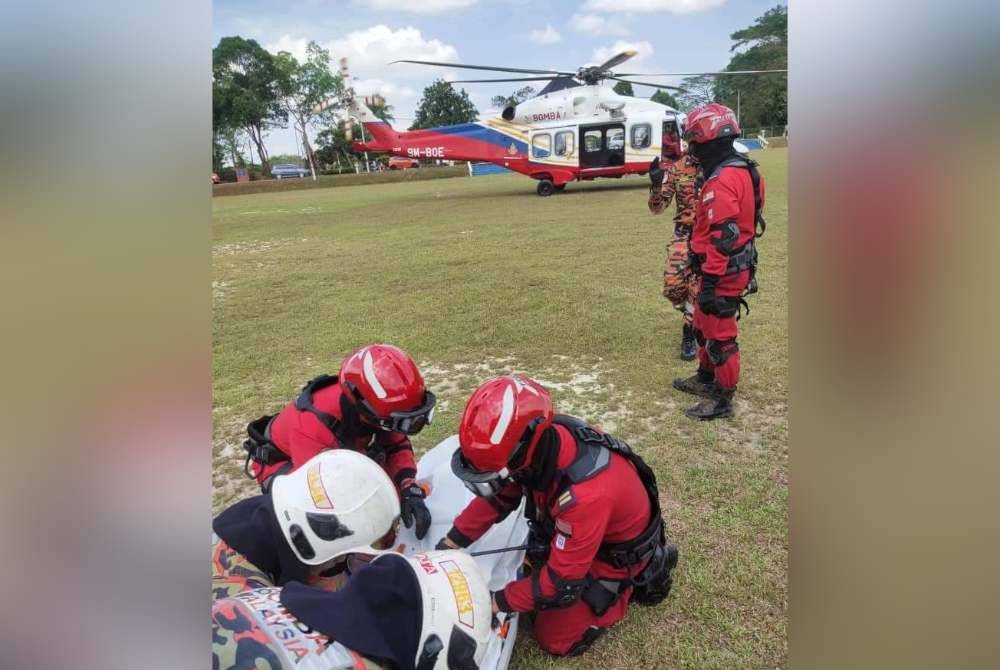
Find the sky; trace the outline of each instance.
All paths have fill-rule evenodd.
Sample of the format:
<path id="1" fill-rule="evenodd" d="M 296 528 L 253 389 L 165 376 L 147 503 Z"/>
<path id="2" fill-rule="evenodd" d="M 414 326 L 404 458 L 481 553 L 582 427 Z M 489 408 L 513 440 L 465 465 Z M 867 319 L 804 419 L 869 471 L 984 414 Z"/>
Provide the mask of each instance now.
<path id="1" fill-rule="evenodd" d="M 255 40 L 271 52 L 286 50 L 301 58 L 310 39 L 330 50 L 334 65 L 345 55 L 359 95 L 382 94 L 393 108 L 394 126 L 405 130 L 411 123 L 424 87 L 436 79 L 505 77 L 504 73 L 475 72 L 408 64 L 388 65 L 394 59 L 415 59 L 513 67 L 574 70 L 582 65 L 599 63 L 628 47 L 640 53 L 616 70 L 626 72 L 683 72 L 720 70 L 730 61 L 730 33 L 753 24 L 754 19 L 784 0 L 464 0 L 215 0 L 213 7 L 213 47 L 222 37 L 236 35 Z M 483 116 L 495 112 L 489 100 L 496 94 L 510 94 L 523 83 L 462 84 Z M 270 154 L 297 153 L 295 133 L 290 129 L 271 130 L 265 141 Z M 635 86 L 636 95 L 650 97 L 656 89 Z M 657 82 L 677 84 L 676 79 L 656 78 Z"/>

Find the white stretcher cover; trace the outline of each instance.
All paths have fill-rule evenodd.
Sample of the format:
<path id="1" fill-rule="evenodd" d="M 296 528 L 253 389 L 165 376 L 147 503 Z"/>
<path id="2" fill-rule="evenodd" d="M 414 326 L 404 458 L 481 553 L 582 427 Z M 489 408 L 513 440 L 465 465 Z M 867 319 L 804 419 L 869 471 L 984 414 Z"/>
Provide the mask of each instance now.
<path id="1" fill-rule="evenodd" d="M 404 553 L 409 554 L 432 550 L 451 527 L 454 519 L 475 497 L 451 471 L 451 458 L 458 446 L 458 436 L 454 435 L 447 438 L 423 455 L 417 463 L 417 480 L 431 488 L 426 503 L 432 517 L 432 525 L 423 540 L 418 540 L 412 530 L 401 526 L 398 542 L 405 546 Z M 466 551 L 473 552 L 523 545 L 528 535 L 528 525 L 524 515 L 523 500 L 521 506 L 469 547 Z M 524 551 L 513 551 L 476 557 L 476 561 L 488 583 L 491 590 L 498 590 L 518 577 L 518 572 L 524 560 Z M 508 666 L 516 637 L 518 618 L 515 614 L 511 617 L 505 638 L 494 632 L 479 670 L 505 670 Z"/>

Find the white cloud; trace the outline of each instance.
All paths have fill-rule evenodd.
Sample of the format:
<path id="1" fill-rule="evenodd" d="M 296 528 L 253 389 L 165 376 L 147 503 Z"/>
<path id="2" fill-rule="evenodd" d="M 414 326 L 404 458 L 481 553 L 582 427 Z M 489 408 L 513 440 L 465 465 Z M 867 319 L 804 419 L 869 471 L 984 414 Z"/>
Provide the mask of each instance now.
<path id="1" fill-rule="evenodd" d="M 364 0 L 364 4 L 373 9 L 397 12 L 405 12 L 425 14 L 431 14 L 469 7 L 476 4 L 478 0 Z"/>
<path id="2" fill-rule="evenodd" d="M 326 45 L 336 59 L 347 56 L 351 70 L 368 68 L 379 69 L 388 68 L 405 77 L 404 68 L 414 68 L 415 66 L 400 65 L 388 66 L 389 61 L 404 59 L 452 62 L 458 60 L 457 49 L 436 39 L 426 40 L 419 29 L 412 27 L 406 27 L 394 31 L 382 23 L 362 31 L 356 31 L 348 34 L 345 38 L 331 41 Z"/>
<path id="3" fill-rule="evenodd" d="M 578 32 L 596 35 L 611 35 L 615 36 L 628 34 L 629 30 L 625 27 L 597 14 L 574 14 L 570 20 L 570 25 L 572 29 Z"/>
<path id="4" fill-rule="evenodd" d="M 283 51 L 291 53 L 297 60 L 301 61 L 305 59 L 307 45 L 309 40 L 302 38 L 297 39 L 287 35 L 282 35 L 276 42 L 267 43 L 263 46 L 266 50 L 274 54 Z"/>
<path id="5" fill-rule="evenodd" d="M 723 5 L 727 0 L 587 0 L 583 10 L 614 13 L 625 12 L 648 13 L 657 12 L 668 12 L 676 14 L 694 13 L 711 9 Z"/>
<path id="6" fill-rule="evenodd" d="M 615 69 L 624 68 L 628 71 L 635 70 L 642 70 L 643 64 L 647 62 L 654 53 L 654 49 L 649 41 L 639 41 L 635 42 L 619 40 L 612 45 L 595 49 L 592 54 L 593 64 L 601 64 L 624 50 L 636 50 L 638 54 Z"/>
<path id="7" fill-rule="evenodd" d="M 541 44 L 553 44 L 561 41 L 561 36 L 559 32 L 554 29 L 551 25 L 547 25 L 544 30 L 532 30 L 529 36 L 532 41 Z"/>
<path id="8" fill-rule="evenodd" d="M 382 23 L 363 30 L 354 31 L 342 37 L 320 42 L 320 46 L 330 51 L 333 69 L 338 68 L 340 58 L 347 57 L 355 92 L 364 96 L 380 93 L 392 105 L 400 126 L 405 128 L 412 117 L 423 88 L 436 78 L 452 79 L 457 78 L 453 70 L 408 64 L 389 65 L 391 61 L 405 59 L 451 62 L 457 62 L 459 58 L 456 48 L 439 40 L 426 38 L 420 30 L 411 26 L 393 29 Z M 283 50 L 291 53 L 301 60 L 305 52 L 309 39 L 284 35 L 264 47 L 273 53 Z"/>

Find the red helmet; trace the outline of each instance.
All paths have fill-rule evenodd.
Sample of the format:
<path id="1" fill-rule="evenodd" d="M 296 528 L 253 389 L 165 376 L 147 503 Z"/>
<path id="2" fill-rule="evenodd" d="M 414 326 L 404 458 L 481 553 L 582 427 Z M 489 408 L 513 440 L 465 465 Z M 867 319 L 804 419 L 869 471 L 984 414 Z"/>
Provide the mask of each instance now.
<path id="1" fill-rule="evenodd" d="M 347 357 L 342 363 L 339 374 L 339 382 L 343 390 L 354 403 L 365 420 L 385 430 L 415 434 L 431 421 L 436 400 L 434 395 L 426 390 L 422 376 L 414 361 L 403 351 L 391 345 L 374 344 L 359 349 Z"/>
<path id="2" fill-rule="evenodd" d="M 712 103 L 691 111 L 687 116 L 687 122 L 683 137 L 687 141 L 691 143 L 705 143 L 721 137 L 737 137 L 741 135 L 741 130 L 737 122 L 735 114 L 730 108 L 716 103 Z"/>
<path id="3" fill-rule="evenodd" d="M 664 122 L 662 127 L 661 150 L 661 158 L 675 160 L 683 156 L 686 152 L 686 146 L 682 140 L 683 128 L 683 117 L 675 117 Z"/>
<path id="4" fill-rule="evenodd" d="M 474 486 L 469 487 L 481 495 L 498 489 L 499 480 L 505 479 L 512 472 L 523 468 L 530 463 L 535 449 L 545 429 L 552 424 L 554 414 L 551 399 L 545 388 L 529 378 L 518 376 L 504 376 L 489 380 L 476 389 L 466 405 L 459 427 L 459 448 L 453 460 L 453 469 L 468 485 L 488 485 L 477 490 Z"/>

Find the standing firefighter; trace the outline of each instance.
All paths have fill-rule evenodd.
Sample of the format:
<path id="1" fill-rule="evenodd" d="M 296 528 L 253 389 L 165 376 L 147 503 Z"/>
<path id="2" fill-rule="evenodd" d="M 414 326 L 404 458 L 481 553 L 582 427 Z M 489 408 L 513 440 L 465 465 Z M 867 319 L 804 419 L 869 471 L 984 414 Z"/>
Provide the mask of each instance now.
<path id="1" fill-rule="evenodd" d="M 526 501 L 526 514 L 532 526 L 529 555 L 533 573 L 493 593 L 493 610 L 505 612 L 536 612 L 534 636 L 542 648 L 555 655 L 580 655 L 609 627 L 624 618 L 630 601 L 651 605 L 661 602 L 670 590 L 672 569 L 677 559 L 677 549 L 667 544 L 653 471 L 622 441 L 591 427 L 579 419 L 554 414 L 549 393 L 535 381 L 516 375 L 492 379 L 475 390 L 464 411 L 459 428 L 460 447 L 451 460 L 454 473 L 478 496 L 461 512 L 438 548 L 468 546 Z"/>
<path id="2" fill-rule="evenodd" d="M 689 242 L 695 220 L 695 185 L 698 169 L 696 161 L 686 154 L 681 137 L 683 127 L 679 118 L 664 123 L 662 146 L 662 160 L 656 157 L 651 164 L 649 174 L 652 184 L 648 201 L 649 210 L 656 215 L 661 214 L 675 199 L 674 231 L 668 244 L 664 270 L 663 296 L 683 315 L 683 328 L 681 342 L 681 359 L 686 360 L 695 360 L 697 348 L 693 325 L 694 301 L 696 294 L 696 278 L 691 270 Z"/>
<path id="3" fill-rule="evenodd" d="M 746 305 L 744 297 L 758 290 L 755 276 L 757 261 L 755 239 L 763 233 L 765 224 L 762 213 L 765 188 L 754 162 L 736 150 L 734 142 L 741 132 L 732 109 L 714 103 L 691 111 L 684 135 L 690 153 L 699 163 L 704 179 L 698 198 L 695 224 L 691 239 L 692 263 L 699 280 L 693 325 L 699 346 L 698 352 L 699 368 L 691 378 L 673 380 L 673 386 L 679 390 L 704 397 L 703 401 L 686 412 L 690 418 L 706 420 L 733 416 L 732 402 L 740 376 L 740 357 L 737 339 L 737 322 L 741 305 Z"/>
<path id="4" fill-rule="evenodd" d="M 382 465 L 399 490 L 403 523 L 410 528 L 415 522 L 418 539 L 426 534 L 431 518 L 424 501 L 425 491 L 415 483 L 416 467 L 409 436 L 417 433 L 432 420 L 435 396 L 425 389 L 423 379 L 414 361 L 400 349 L 390 345 L 374 344 L 355 351 L 343 361 L 338 376 L 322 375 L 308 382 L 298 397 L 276 415 L 262 417 L 248 425 L 246 472 L 260 483 L 263 492 L 267 493 L 275 476 L 291 472 L 322 450 L 345 448 L 363 453 Z"/>

